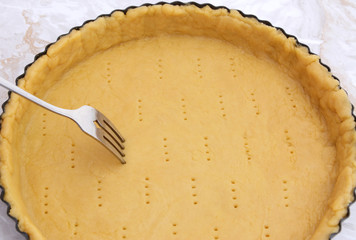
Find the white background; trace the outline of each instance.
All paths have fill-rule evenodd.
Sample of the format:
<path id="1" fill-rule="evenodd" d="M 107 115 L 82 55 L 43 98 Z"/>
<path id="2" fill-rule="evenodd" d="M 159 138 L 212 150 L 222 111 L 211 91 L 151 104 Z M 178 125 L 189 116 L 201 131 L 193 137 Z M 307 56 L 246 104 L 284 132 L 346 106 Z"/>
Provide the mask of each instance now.
<path id="1" fill-rule="evenodd" d="M 310 46 L 312 52 L 319 54 L 323 62 L 331 68 L 332 73 L 340 79 L 342 85 L 348 92 L 352 102 L 356 104 L 356 1 L 352 0 L 267 0 L 213 1 L 196 1 L 202 3 L 207 2 L 217 5 L 222 5 L 235 9 L 239 9 L 248 14 L 253 14 L 264 20 L 268 20 L 275 26 L 282 27 L 287 33 L 297 36 L 300 41 Z M 109 13 L 115 9 L 122 9 L 132 5 L 140 5 L 147 2 L 156 3 L 152 1 L 127 1 L 104 0 L 100 1 L 70 0 L 53 1 L 47 0 L 18 0 L 10 1 L 0 0 L 0 76 L 13 82 L 17 76 L 23 73 L 25 65 L 32 62 L 34 55 L 42 51 L 48 43 L 54 42 L 59 35 L 68 32 L 70 28 L 80 25 L 86 20 L 95 18 L 99 15 Z M 0 240 L 22 240 L 25 238 L 15 231 L 15 224 L 6 214 L 6 205 L 0 202 Z M 336 236 L 334 240 L 356 240 L 356 203 L 351 210 L 351 217 L 344 222 L 342 232 Z M 0 88 L 0 104 L 7 98 L 7 91 Z"/>

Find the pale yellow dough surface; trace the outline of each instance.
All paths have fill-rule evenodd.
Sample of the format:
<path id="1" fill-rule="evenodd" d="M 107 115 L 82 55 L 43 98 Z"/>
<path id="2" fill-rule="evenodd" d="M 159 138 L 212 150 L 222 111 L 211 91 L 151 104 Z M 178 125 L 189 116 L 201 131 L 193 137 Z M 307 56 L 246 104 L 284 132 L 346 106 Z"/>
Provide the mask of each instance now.
<path id="1" fill-rule="evenodd" d="M 116 12 L 112 18 L 102 18 L 63 38 L 30 68 L 21 86 L 54 105 L 71 109 L 87 104 L 98 109 L 113 121 L 127 140 L 125 153 L 127 164 L 123 165 L 103 147 L 85 134 L 72 122 L 13 95 L 3 117 L 1 153 L 1 180 L 6 192 L 6 198 L 13 206 L 11 214 L 20 219 L 20 228 L 30 234 L 31 240 L 55 239 L 149 239 L 153 240 L 184 239 L 270 239 L 279 240 L 325 239 L 338 229 L 337 225 L 352 198 L 351 191 L 355 184 L 354 122 L 351 115 L 351 108 L 344 91 L 337 88 L 337 82 L 318 62 L 318 57 L 310 55 L 274 29 L 242 17 L 236 12 L 228 13 L 224 10 L 199 9 L 195 7 L 154 6 L 130 10 L 126 16 Z M 255 29 L 256 33 L 250 40 L 238 33 Z M 221 34 L 231 29 L 236 31 Z"/>

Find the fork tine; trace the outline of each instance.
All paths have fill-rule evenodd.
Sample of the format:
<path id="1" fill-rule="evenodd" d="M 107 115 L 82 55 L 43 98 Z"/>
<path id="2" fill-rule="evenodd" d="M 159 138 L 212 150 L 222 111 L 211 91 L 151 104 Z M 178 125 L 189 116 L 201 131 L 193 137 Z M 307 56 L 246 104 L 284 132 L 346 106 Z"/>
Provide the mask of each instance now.
<path id="1" fill-rule="evenodd" d="M 97 116 L 97 121 L 98 125 L 102 127 L 103 129 L 110 137 L 121 149 L 125 149 L 123 143 L 125 140 L 118 131 L 115 127 L 104 115 L 99 113 Z"/>
<path id="2" fill-rule="evenodd" d="M 117 157 L 118 157 L 121 163 L 123 164 L 127 163 L 126 162 L 123 158 L 125 155 L 120 148 L 120 146 L 111 140 L 110 135 L 107 134 L 106 131 L 100 128 L 97 128 L 97 133 L 99 136 L 99 140 Z"/>
<path id="3" fill-rule="evenodd" d="M 107 130 L 110 129 L 114 136 L 118 137 L 122 143 L 126 141 L 125 140 L 118 130 L 116 128 L 114 124 L 106 117 L 101 113 L 99 111 L 97 116 L 100 123 L 102 123 L 101 125 L 104 125 L 108 127 Z M 105 126 L 101 126 L 103 127 Z"/>

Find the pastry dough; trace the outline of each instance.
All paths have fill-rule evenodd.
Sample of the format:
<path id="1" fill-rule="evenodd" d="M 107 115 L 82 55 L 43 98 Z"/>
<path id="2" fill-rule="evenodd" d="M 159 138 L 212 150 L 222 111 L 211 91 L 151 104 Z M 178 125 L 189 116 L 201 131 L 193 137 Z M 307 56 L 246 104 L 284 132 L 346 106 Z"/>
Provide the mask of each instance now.
<path id="1" fill-rule="evenodd" d="M 24 89 L 57 106 L 73 109 L 86 104 L 95 107 L 112 120 L 126 139 L 126 165 L 122 165 L 112 154 L 94 140 L 83 133 L 74 122 L 50 112 L 14 94 L 5 108 L 1 133 L 1 183 L 6 192 L 5 198 L 11 205 L 11 214 L 19 220 L 19 227 L 34 240 L 79 239 L 250 239 L 277 240 L 328 239 L 330 234 L 337 231 L 339 220 L 345 215 L 347 205 L 352 199 L 352 190 L 355 186 L 355 124 L 351 114 L 351 106 L 344 91 L 338 88 L 338 83 L 319 62 L 319 58 L 274 28 L 265 25 L 252 18 L 243 17 L 237 11 L 213 10 L 209 7 L 159 5 L 132 9 L 125 14 L 117 10 L 109 17 L 102 17 L 63 37 L 48 49 L 47 53 L 35 61 L 19 84 Z"/>

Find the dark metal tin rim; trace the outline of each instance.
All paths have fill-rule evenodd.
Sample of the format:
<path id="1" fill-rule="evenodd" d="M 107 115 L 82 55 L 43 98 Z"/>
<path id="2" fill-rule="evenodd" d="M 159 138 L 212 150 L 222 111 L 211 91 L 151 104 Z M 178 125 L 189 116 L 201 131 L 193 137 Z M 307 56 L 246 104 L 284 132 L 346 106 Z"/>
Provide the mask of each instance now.
<path id="1" fill-rule="evenodd" d="M 215 6 L 209 3 L 205 3 L 201 4 L 194 2 L 185 2 L 175 1 L 170 3 L 168 2 L 160 2 L 153 4 L 148 3 L 137 6 L 130 6 L 125 9 L 118 9 L 114 10 L 109 14 L 104 14 L 100 15 L 95 19 L 85 21 L 81 26 L 77 26 L 70 29 L 68 33 L 59 36 L 56 42 L 51 43 L 46 46 L 44 51 L 36 55 L 35 56 L 33 62 L 25 66 L 24 73 L 16 78 L 16 83 L 25 76 L 27 70 L 37 59 L 46 54 L 50 46 L 57 42 L 60 38 L 69 34 L 74 30 L 79 30 L 86 24 L 92 22 L 101 17 L 109 17 L 115 12 L 122 12 L 125 14 L 131 9 L 133 9 L 144 6 L 148 6 L 170 4 L 170 5 L 179 6 L 193 5 L 197 7 L 202 8 L 208 6 L 212 9 L 216 10 L 220 9 L 224 9 L 230 12 L 230 9 L 224 6 Z M 239 10 L 237 10 L 243 17 L 252 18 L 267 26 L 272 27 L 280 31 L 288 38 L 293 38 L 296 40 L 296 44 L 299 46 L 306 47 L 310 55 L 317 55 L 312 52 L 308 46 L 298 41 L 297 37 L 293 35 L 288 34 L 282 28 L 273 26 L 269 21 L 259 19 L 254 15 L 246 14 Z M 16 224 L 16 230 L 24 236 L 26 240 L 31 240 L 27 233 L 20 230 L 18 224 L 19 222 L 17 218 L 11 216 L 10 212 L 11 206 L 8 202 L 4 200 L 5 191 L 2 185 L 0 185 L 0 188 L 2 191 L 0 198 L 7 206 L 7 214 L 10 218 L 14 220 Z M 339 224 L 339 228 L 337 232 L 331 234 L 329 238 L 330 240 L 336 236 L 341 230 L 342 226 L 342 222 L 350 216 L 350 207 L 356 200 L 356 186 L 353 192 L 353 200 L 348 206 L 346 215 L 340 220 Z M 12 92 L 8 92 L 8 98 L 2 105 L 3 112 L 5 111 L 5 107 L 9 100 Z M 327 69 L 331 73 L 330 68 L 319 59 L 319 63 Z M 339 88 L 345 91 L 348 96 L 347 91 L 340 86 L 340 80 L 333 75 L 331 76 L 339 82 Z M 354 112 L 354 107 L 351 102 L 352 109 L 351 113 L 353 117 L 356 123 L 356 117 L 353 112 Z M 1 121 L 0 123 L 0 130 L 1 128 Z"/>

